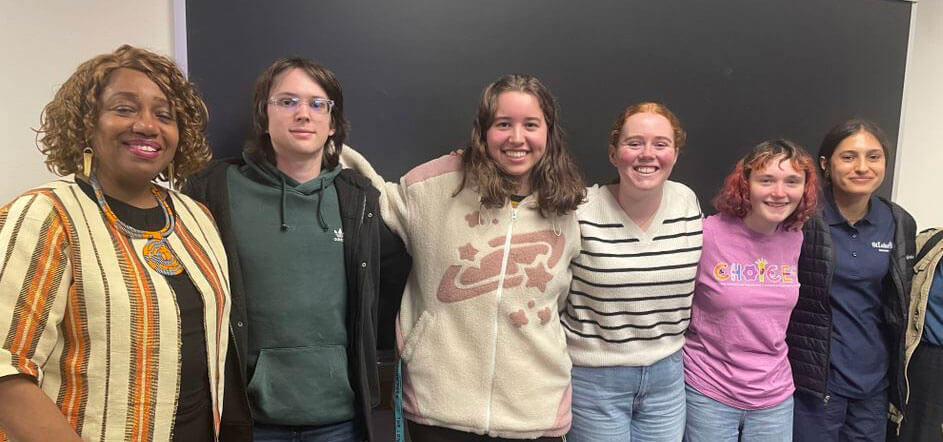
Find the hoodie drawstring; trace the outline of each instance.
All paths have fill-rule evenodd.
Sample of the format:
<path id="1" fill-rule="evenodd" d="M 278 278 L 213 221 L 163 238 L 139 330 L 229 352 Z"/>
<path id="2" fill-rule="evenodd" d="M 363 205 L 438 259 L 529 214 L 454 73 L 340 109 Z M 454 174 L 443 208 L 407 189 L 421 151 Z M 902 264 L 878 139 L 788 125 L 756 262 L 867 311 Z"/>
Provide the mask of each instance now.
<path id="1" fill-rule="evenodd" d="M 280 176 L 281 186 L 280 217 L 280 227 L 281 231 L 286 231 L 290 228 L 285 219 L 287 190 L 287 184 L 284 176 Z M 317 209 L 317 217 L 319 225 L 325 232 L 329 230 L 329 226 L 324 219 L 321 202 L 322 202 L 324 193 L 324 179 L 319 182 L 320 188 L 318 192 Z"/>
<path id="2" fill-rule="evenodd" d="M 329 227 L 324 219 L 322 214 L 321 203 L 323 199 L 324 193 L 324 182 L 323 178 L 320 182 L 320 189 L 318 193 L 317 212 L 317 216 L 319 224 L 323 231 L 327 232 Z"/>
<path id="3" fill-rule="evenodd" d="M 281 225 L 280 227 L 281 231 L 287 231 L 289 227 L 285 220 L 286 193 L 286 182 L 284 176 L 280 176 L 281 182 L 281 190 L 280 213 L 280 219 Z"/>

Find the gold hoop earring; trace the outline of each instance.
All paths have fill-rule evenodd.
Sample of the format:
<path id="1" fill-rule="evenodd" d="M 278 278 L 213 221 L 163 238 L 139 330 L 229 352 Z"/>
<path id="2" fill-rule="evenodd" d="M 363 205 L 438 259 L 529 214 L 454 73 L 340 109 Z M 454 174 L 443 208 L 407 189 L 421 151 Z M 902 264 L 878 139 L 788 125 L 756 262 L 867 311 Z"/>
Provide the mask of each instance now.
<path id="1" fill-rule="evenodd" d="M 83 157 L 82 170 L 83 175 L 87 178 L 90 177 L 93 157 L 94 153 L 90 147 L 86 146 L 83 150 L 82 157 Z"/>
<path id="2" fill-rule="evenodd" d="M 166 176 L 169 186 L 170 190 L 176 190 L 175 183 L 175 178 L 174 163 L 172 160 L 168 165 L 166 172 Z"/>

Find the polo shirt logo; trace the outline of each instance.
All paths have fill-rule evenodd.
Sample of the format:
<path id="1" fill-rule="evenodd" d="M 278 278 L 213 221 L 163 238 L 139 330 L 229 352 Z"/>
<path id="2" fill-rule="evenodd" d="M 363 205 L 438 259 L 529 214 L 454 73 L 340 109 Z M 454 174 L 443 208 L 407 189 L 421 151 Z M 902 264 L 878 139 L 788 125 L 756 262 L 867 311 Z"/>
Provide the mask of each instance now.
<path id="1" fill-rule="evenodd" d="M 887 242 L 873 241 L 871 244 L 872 248 L 877 249 L 879 252 L 888 253 L 893 249 L 893 242 L 889 241 Z"/>

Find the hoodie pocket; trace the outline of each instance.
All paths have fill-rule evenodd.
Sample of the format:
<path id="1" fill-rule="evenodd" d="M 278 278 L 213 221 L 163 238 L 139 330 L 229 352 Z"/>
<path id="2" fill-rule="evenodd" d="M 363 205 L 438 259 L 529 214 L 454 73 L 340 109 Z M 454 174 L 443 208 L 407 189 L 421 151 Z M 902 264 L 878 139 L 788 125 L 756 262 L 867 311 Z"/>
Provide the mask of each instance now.
<path id="1" fill-rule="evenodd" d="M 349 383 L 346 346 L 340 345 L 321 345 L 300 347 L 262 349 L 248 387 L 248 394 L 257 420 L 267 423 L 286 425 L 317 425 L 344 421 L 352 418 L 354 410 L 354 395 Z"/>
<path id="2" fill-rule="evenodd" d="M 417 347 L 421 342 L 427 331 L 427 330 L 431 329 L 434 318 L 428 311 L 423 311 L 418 320 L 406 338 L 400 349 L 400 356 L 403 361 L 407 363 L 412 359 Z"/>

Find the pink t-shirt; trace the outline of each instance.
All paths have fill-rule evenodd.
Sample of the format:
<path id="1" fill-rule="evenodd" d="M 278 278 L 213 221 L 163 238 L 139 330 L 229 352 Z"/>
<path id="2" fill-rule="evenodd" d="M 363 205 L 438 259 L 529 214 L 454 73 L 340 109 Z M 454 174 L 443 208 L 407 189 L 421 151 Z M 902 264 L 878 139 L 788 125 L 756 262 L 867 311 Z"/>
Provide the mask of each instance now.
<path id="1" fill-rule="evenodd" d="M 703 225 L 703 246 L 692 304 L 692 317 L 683 353 L 685 381 L 701 393 L 726 405 L 744 410 L 763 409 L 779 404 L 793 393 L 794 387 L 785 338 L 789 318 L 798 298 L 797 264 L 803 238 L 802 232 L 781 230 L 769 235 L 760 234 L 747 228 L 741 219 L 722 215 L 706 218 Z"/>

